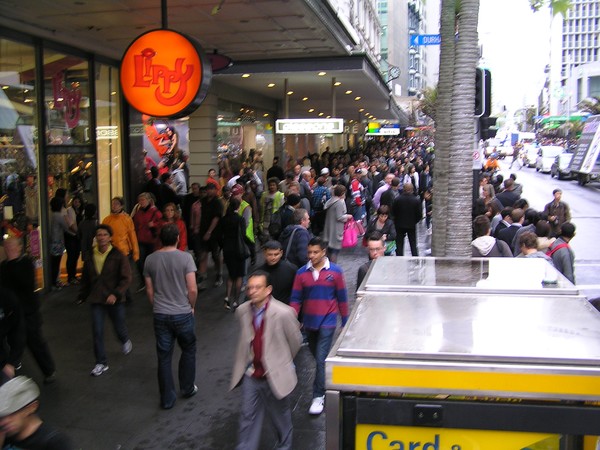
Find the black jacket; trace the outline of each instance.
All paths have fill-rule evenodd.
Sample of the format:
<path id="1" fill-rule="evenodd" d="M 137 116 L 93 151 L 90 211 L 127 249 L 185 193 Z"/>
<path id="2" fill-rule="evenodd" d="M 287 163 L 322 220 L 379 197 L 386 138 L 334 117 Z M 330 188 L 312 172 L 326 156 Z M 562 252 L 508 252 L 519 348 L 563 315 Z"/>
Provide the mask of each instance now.
<path id="1" fill-rule="evenodd" d="M 288 261 L 282 259 L 276 264 L 270 267 L 266 262 L 258 269 L 264 271 L 270 274 L 273 291 L 272 289 L 272 297 L 288 305 L 294 280 L 298 267 Z"/>
<path id="2" fill-rule="evenodd" d="M 39 309 L 39 300 L 35 291 L 35 279 L 33 262 L 28 255 L 23 255 L 17 259 L 3 261 L 0 265 L 0 284 L 9 289 L 14 293 L 23 313 L 26 315 L 37 313 Z"/>
<path id="3" fill-rule="evenodd" d="M 403 228 L 414 228 L 418 222 L 422 220 L 422 205 L 421 200 L 413 195 L 403 193 L 395 200 L 392 206 L 392 212 L 396 229 Z"/>
<path id="4" fill-rule="evenodd" d="M 0 286 L 0 371 L 7 364 L 16 365 L 20 362 L 25 346 L 25 326 L 22 313 L 14 294 L 9 290 Z"/>

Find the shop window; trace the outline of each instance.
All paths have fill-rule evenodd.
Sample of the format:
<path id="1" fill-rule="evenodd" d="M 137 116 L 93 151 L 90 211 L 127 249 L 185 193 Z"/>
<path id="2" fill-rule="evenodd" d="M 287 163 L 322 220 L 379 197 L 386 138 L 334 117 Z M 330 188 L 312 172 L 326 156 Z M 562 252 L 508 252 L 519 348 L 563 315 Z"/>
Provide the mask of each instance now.
<path id="1" fill-rule="evenodd" d="M 122 131 L 120 125 L 120 102 L 118 69 L 107 65 L 97 64 L 96 69 L 97 76 L 95 83 L 96 105 L 96 138 L 98 174 L 98 217 L 102 218 L 110 214 L 110 200 L 116 196 L 123 196 L 124 192 L 123 186 L 122 143 Z"/>
<path id="2" fill-rule="evenodd" d="M 273 117 L 273 113 L 257 110 L 252 107 L 219 100 L 217 123 L 217 140 L 219 169 L 226 176 L 238 172 L 246 161 L 250 162 L 251 167 L 259 172 L 259 176 L 262 176 L 266 168 L 270 167 L 274 153 L 274 143 L 273 126 L 270 118 Z"/>
<path id="3" fill-rule="evenodd" d="M 35 52 L 34 47 L 0 38 L 0 215 L 3 236 L 14 236 L 23 238 L 26 250 L 34 260 L 38 288 L 43 287 L 41 240 L 40 202 L 38 184 L 39 179 L 37 117 L 35 71 Z"/>
<path id="4" fill-rule="evenodd" d="M 44 49 L 44 89 L 46 120 L 46 145 L 61 146 L 85 145 L 90 143 L 90 121 L 89 112 L 90 108 L 89 89 L 88 62 L 80 58 L 55 52 L 49 49 Z"/>
<path id="5" fill-rule="evenodd" d="M 190 156 L 189 143 L 189 121 L 187 117 L 171 120 L 156 118 L 142 114 L 130 107 L 130 128 L 129 132 L 130 152 L 130 175 L 128 180 L 132 189 L 133 198 L 137 198 L 138 194 L 148 190 L 148 182 L 151 177 L 151 171 L 155 169 L 159 177 L 169 173 L 173 175 L 170 180 L 173 188 L 178 195 L 186 195 L 190 184 L 190 173 L 188 161 Z"/>

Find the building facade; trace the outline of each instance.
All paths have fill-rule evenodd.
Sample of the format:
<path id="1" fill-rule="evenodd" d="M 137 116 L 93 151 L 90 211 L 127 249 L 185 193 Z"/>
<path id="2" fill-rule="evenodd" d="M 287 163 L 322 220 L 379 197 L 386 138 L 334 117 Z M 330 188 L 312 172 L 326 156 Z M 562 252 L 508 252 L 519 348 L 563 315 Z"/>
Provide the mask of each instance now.
<path id="1" fill-rule="evenodd" d="M 50 252 L 50 200 L 61 187 L 72 197 L 77 196 L 85 203 L 96 203 L 100 220 L 110 213 L 110 199 L 124 195 L 128 212 L 133 208 L 138 193 L 143 190 L 152 164 L 165 171 L 185 163 L 186 190 L 192 182 L 204 183 L 209 168 L 218 168 L 223 156 L 256 155 L 256 168 L 267 170 L 275 154 L 291 161 L 321 150 L 359 145 L 368 116 L 397 121 L 400 115 L 380 68 L 380 43 L 381 29 L 374 0 L 332 1 L 290 1 L 269 12 L 253 2 L 227 2 L 217 14 L 210 14 L 215 2 L 199 0 L 193 10 L 184 2 L 169 2 L 169 22 L 173 28 L 198 39 L 211 56 L 223 53 L 235 60 L 232 66 L 213 74 L 212 85 L 202 105 L 187 117 L 175 120 L 146 116 L 128 106 L 119 87 L 119 67 L 124 50 L 135 37 L 160 25 L 160 5 L 145 9 L 143 14 L 119 2 L 106 2 L 97 10 L 98 5 L 74 5 L 68 0 L 55 0 L 52 15 L 37 15 L 35 0 L 22 0 L 4 12 L 0 20 L 0 176 L 3 233 L 23 236 L 38 268 L 38 288 L 52 285 L 47 269 Z M 345 121 L 340 134 L 276 134 L 276 119 L 316 119 L 337 116 Z M 93 27 L 86 20 L 93 13 Z M 165 138 L 168 130 L 177 138 Z"/>
<path id="2" fill-rule="evenodd" d="M 599 62 L 598 55 L 600 44 L 598 37 L 598 31 L 600 24 L 600 0 L 573 0 L 571 9 L 569 9 L 565 17 L 559 14 L 554 19 L 552 23 L 551 48 L 549 78 L 549 111 L 551 115 L 567 115 L 577 110 L 577 104 L 583 99 L 590 95 L 584 94 L 595 90 L 594 76 L 590 76 L 591 64 Z M 580 69 L 585 65 L 589 69 Z"/>

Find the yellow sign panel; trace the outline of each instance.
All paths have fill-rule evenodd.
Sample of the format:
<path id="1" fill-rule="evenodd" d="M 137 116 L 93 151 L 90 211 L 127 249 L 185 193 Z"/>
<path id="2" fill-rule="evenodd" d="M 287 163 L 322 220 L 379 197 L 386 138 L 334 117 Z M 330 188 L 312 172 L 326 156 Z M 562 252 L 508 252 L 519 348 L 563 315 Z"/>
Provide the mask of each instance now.
<path id="1" fill-rule="evenodd" d="M 524 432 L 514 432 L 483 430 L 457 429 L 417 427 L 387 426 L 364 424 L 357 424 L 356 429 L 356 450 L 482 450 L 559 450 L 560 435 Z"/>

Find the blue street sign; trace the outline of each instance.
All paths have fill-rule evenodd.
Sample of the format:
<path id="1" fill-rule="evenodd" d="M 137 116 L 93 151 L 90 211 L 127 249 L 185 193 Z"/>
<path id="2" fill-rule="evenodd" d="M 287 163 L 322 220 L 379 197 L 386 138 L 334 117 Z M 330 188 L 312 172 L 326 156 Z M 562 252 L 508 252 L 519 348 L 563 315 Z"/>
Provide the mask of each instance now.
<path id="1" fill-rule="evenodd" d="M 414 34 L 416 35 L 411 35 L 410 40 L 410 46 L 435 45 L 441 45 L 441 36 L 438 34 L 432 34 L 418 35 Z"/>

